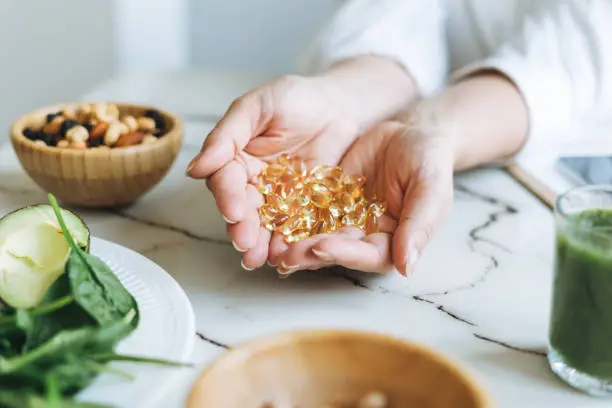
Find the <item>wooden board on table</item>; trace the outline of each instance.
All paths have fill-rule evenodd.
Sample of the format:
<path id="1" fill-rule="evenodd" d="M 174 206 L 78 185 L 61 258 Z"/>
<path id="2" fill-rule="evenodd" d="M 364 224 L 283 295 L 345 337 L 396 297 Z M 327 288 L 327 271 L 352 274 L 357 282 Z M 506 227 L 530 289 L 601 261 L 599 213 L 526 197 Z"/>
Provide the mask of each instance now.
<path id="1" fill-rule="evenodd" d="M 534 175 L 526 170 L 518 164 L 511 164 L 506 167 L 506 171 L 514 178 L 533 194 L 547 206 L 551 209 L 553 208 L 556 197 L 555 192 L 541 181 Z"/>

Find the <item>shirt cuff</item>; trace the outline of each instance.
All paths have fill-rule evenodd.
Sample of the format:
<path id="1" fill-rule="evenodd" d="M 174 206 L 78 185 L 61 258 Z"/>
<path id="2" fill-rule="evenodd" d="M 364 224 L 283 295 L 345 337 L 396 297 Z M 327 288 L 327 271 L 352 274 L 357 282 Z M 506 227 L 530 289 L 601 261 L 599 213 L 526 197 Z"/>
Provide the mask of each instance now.
<path id="1" fill-rule="evenodd" d="M 343 60 L 365 55 L 373 55 L 390 59 L 396 62 L 410 75 L 422 97 L 429 97 L 443 90 L 446 84 L 446 77 L 447 73 L 445 64 L 426 64 L 422 63 L 424 58 L 419 51 L 411 53 L 398 53 L 391 40 L 387 46 L 368 46 L 360 45 L 336 50 L 332 53 L 323 56 L 313 68 L 317 71 L 323 70 L 334 64 Z M 445 59 L 444 55 L 432 58 L 439 61 Z M 432 50 L 426 52 L 430 55 L 431 54 Z"/>

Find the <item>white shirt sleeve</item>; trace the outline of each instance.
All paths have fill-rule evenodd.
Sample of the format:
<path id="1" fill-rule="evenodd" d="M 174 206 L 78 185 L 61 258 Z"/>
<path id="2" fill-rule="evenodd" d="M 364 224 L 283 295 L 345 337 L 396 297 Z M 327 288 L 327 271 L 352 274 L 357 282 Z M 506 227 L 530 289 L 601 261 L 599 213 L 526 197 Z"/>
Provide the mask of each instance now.
<path id="1" fill-rule="evenodd" d="M 612 0 L 569 0 L 557 2 L 536 14 L 526 16 L 521 29 L 511 40 L 501 46 L 491 57 L 468 66 L 453 74 L 453 81 L 483 69 L 492 69 L 500 71 L 516 84 L 523 97 L 528 109 L 530 118 L 530 129 L 528 143 L 530 151 L 550 148 L 575 124 L 584 120 L 601 119 L 612 114 Z"/>
<path id="2" fill-rule="evenodd" d="M 334 17 L 330 25 L 320 34 L 304 60 L 305 70 L 311 72 L 320 70 L 338 61 L 356 56 L 370 54 L 392 58 L 398 62 L 409 72 L 423 96 L 428 96 L 442 89 L 445 84 L 449 69 L 446 44 L 444 21 L 444 11 L 439 0 L 349 0 Z"/>

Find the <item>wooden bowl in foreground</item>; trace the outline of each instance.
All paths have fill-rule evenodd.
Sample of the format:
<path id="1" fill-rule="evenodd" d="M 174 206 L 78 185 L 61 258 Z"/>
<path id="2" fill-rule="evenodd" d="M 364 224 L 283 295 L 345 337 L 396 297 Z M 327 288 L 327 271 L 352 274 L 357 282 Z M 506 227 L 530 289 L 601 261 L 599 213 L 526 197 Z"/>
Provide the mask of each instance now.
<path id="1" fill-rule="evenodd" d="M 183 129 L 182 121 L 173 114 L 148 106 L 117 103 L 120 113 L 141 116 L 147 109 L 154 109 L 160 112 L 166 123 L 163 136 L 158 139 L 157 143 L 118 148 L 77 150 L 38 145 L 24 136 L 23 131 L 33 123 L 39 123 L 42 116 L 59 111 L 64 108 L 75 108 L 82 103 L 69 103 L 43 108 L 26 115 L 14 122 L 11 128 L 11 142 L 22 166 L 28 175 L 44 190 L 53 194 L 64 203 L 86 207 L 107 207 L 128 205 L 133 202 L 160 182 L 169 171 L 177 156 L 182 145 Z"/>
<path id="2" fill-rule="evenodd" d="M 372 392 L 381 392 L 388 400 L 387 408 L 493 408 L 491 400 L 469 374 L 444 357 L 424 347 L 382 335 L 347 331 L 308 331 L 277 335 L 250 343 L 227 353 L 205 370 L 196 382 L 186 405 L 190 408 L 313 408 L 333 407 L 335 402 L 354 404 L 341 407 L 357 407 L 356 402 L 365 395 Z"/>

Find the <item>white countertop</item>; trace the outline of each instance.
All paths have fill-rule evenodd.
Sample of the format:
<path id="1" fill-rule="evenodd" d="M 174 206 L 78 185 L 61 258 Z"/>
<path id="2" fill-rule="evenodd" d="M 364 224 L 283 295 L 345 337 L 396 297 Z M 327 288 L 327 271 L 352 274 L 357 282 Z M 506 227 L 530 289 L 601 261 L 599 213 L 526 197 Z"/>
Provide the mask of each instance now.
<path id="1" fill-rule="evenodd" d="M 193 357 L 197 369 L 185 371 L 178 388 L 159 407 L 183 407 L 183 401 L 200 369 L 229 348 L 254 337 L 295 328 L 355 328 L 386 333 L 425 344 L 457 360 L 473 372 L 491 393 L 499 407 L 610 407 L 610 402 L 589 397 L 574 391 L 556 379 L 547 366 L 545 351 L 552 278 L 553 224 L 550 212 L 503 171 L 492 169 L 476 171 L 457 176 L 455 204 L 452 213 L 423 255 L 415 277 L 408 280 L 400 276 L 373 277 L 343 270 L 298 273 L 287 279 L 278 279 L 275 271 L 270 268 L 249 272 L 240 269 L 240 258 L 225 236 L 225 226 L 204 183 L 185 179 L 184 169 L 218 116 L 233 98 L 262 80 L 265 76 L 204 73 L 162 75 L 150 74 L 106 83 L 82 98 L 87 99 L 145 102 L 183 114 L 186 124 L 186 143 L 173 170 L 161 184 L 132 207 L 120 212 L 80 211 L 94 234 L 138 251 L 164 267 L 186 290 L 196 313 L 197 339 Z M 0 147 L 0 213 L 45 200 L 45 195 L 23 174 L 9 144 Z"/>

